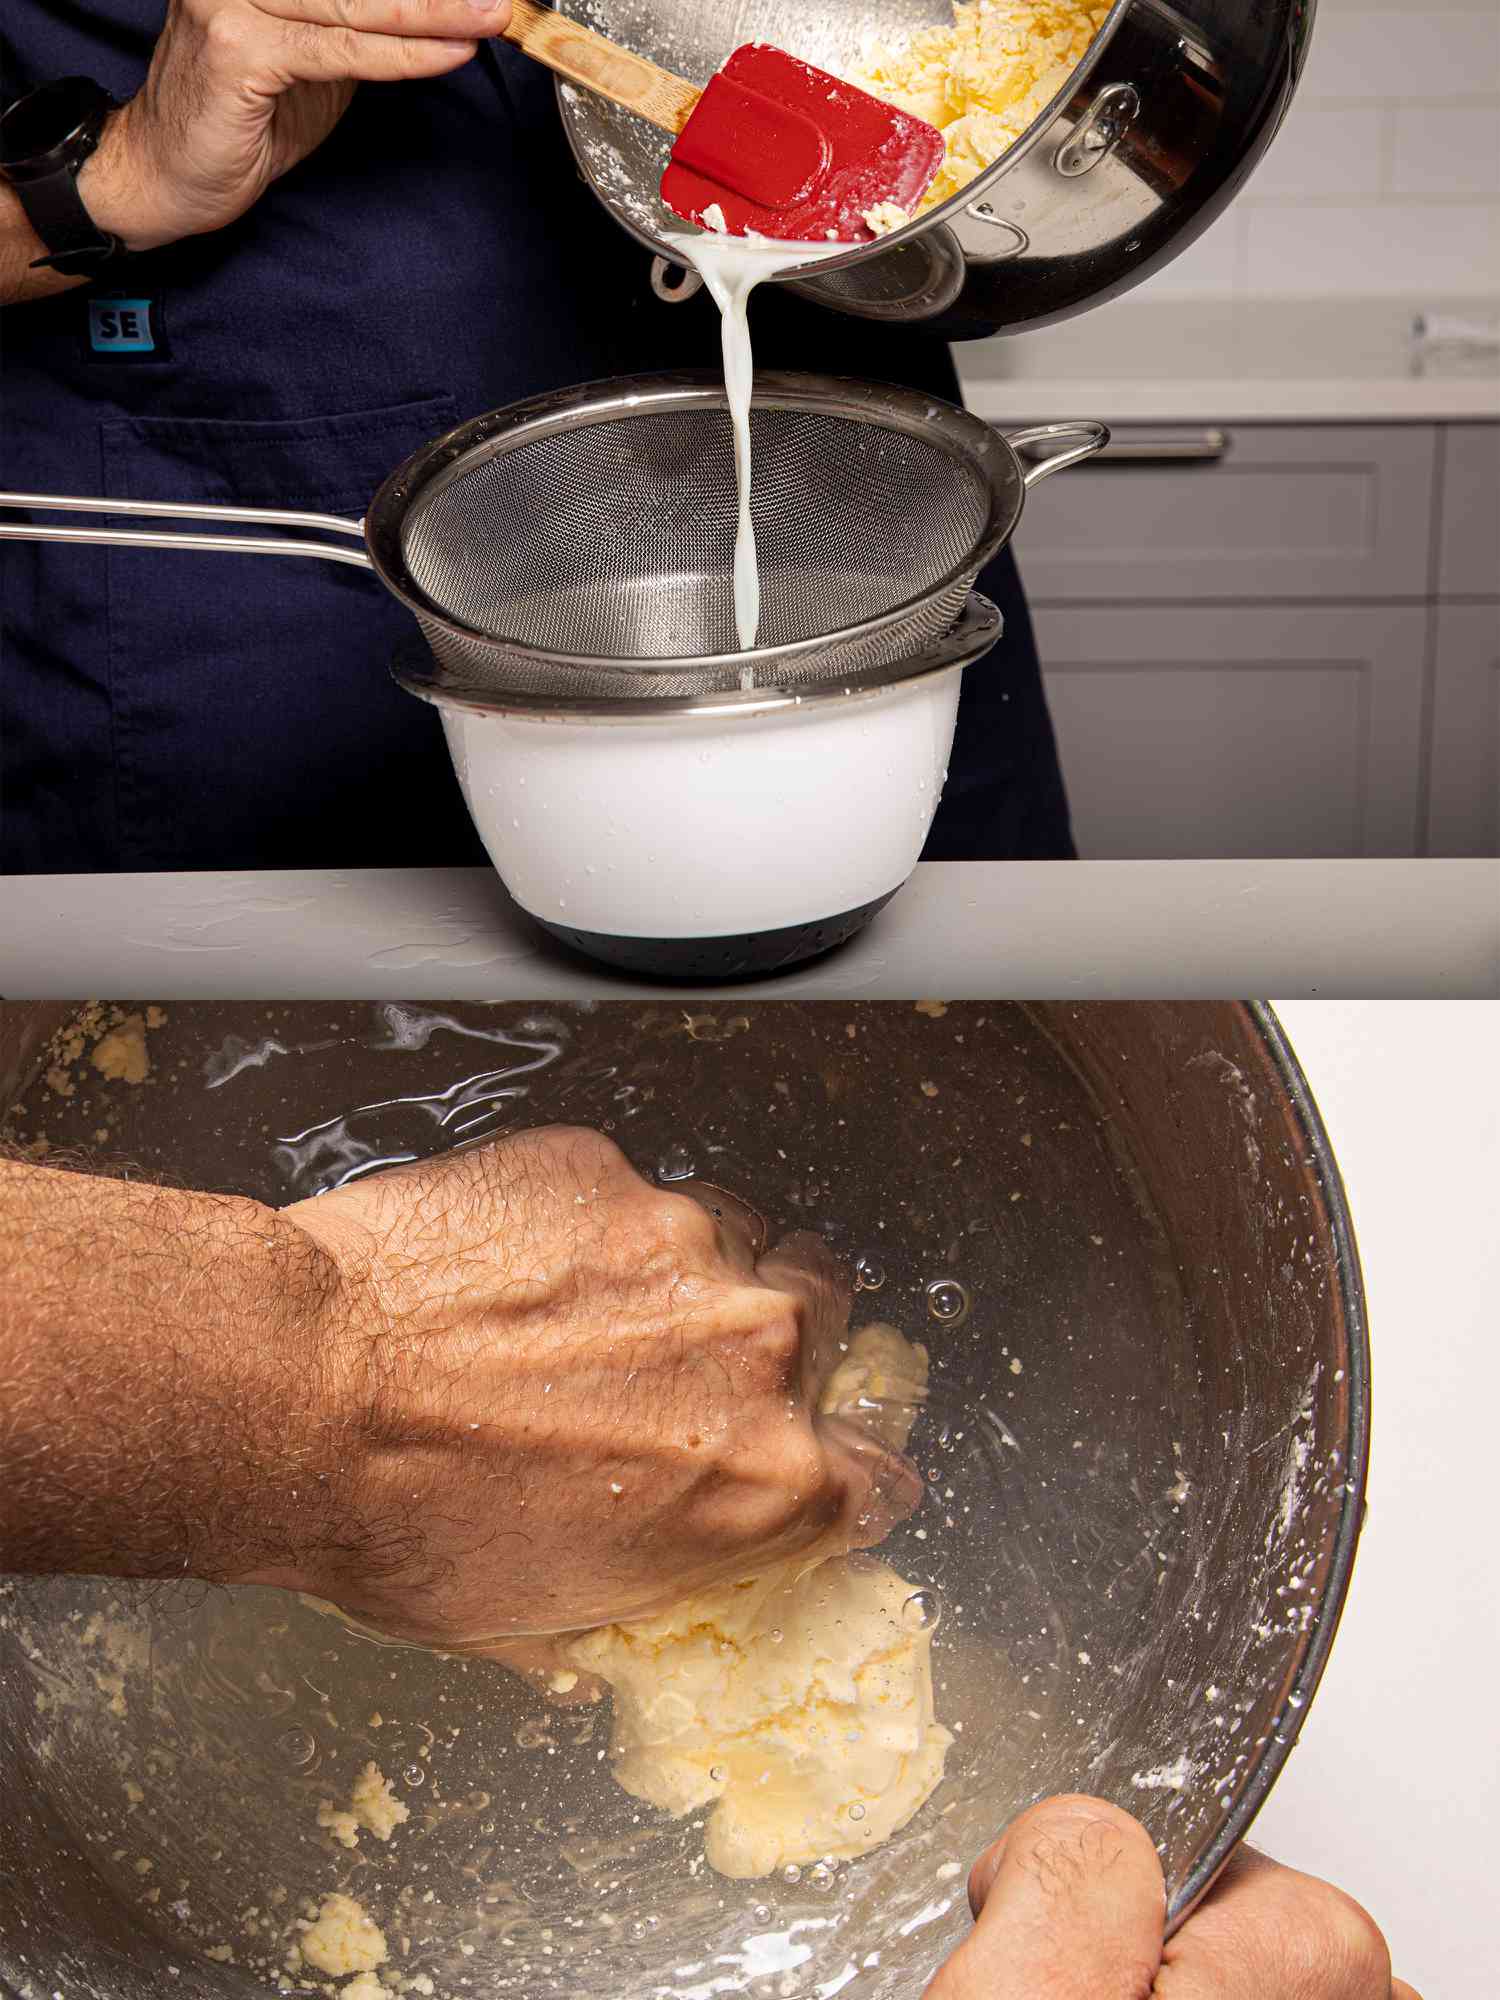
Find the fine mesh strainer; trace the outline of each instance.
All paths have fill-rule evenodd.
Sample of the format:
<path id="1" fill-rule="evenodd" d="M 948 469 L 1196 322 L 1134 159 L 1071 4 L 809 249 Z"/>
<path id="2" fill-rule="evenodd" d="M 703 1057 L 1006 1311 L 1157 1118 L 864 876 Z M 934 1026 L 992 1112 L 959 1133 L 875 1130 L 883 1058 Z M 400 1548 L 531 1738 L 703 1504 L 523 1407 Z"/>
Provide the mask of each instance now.
<path id="1" fill-rule="evenodd" d="M 732 568 L 737 502 L 730 424 L 722 380 L 683 374 L 625 378 L 547 394 L 471 420 L 418 451 L 382 484 L 363 523 L 292 511 L 0 493 L 0 508 L 129 514 L 337 534 L 351 540 L 328 542 L 255 534 L 0 525 L 0 537 L 310 555 L 368 566 L 417 619 L 436 661 L 428 692 L 518 713 L 649 707 L 716 697 L 799 700 L 886 685 L 922 669 L 924 654 L 953 630 L 978 571 L 1012 535 L 1031 484 L 1101 448 L 1108 432 L 1096 423 L 1043 425 L 1005 437 L 962 409 L 902 388 L 806 375 L 765 373 L 757 381 L 752 417 L 764 643 L 743 654 L 734 641 Z"/>

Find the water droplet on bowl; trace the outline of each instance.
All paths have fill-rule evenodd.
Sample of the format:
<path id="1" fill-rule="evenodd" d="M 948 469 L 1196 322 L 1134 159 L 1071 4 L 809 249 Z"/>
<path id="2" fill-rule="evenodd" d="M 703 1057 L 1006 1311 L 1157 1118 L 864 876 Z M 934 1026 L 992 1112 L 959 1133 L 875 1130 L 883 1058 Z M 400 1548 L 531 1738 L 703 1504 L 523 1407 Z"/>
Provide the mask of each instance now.
<path id="1" fill-rule="evenodd" d="M 316 1743 L 312 1735 L 304 1729 L 295 1728 L 285 1732 L 276 1739 L 276 1748 L 293 1766 L 302 1767 L 311 1762 L 316 1752 Z"/>
<path id="2" fill-rule="evenodd" d="M 709 1778 L 713 1783 L 720 1784 L 725 1783 L 728 1773 L 723 1765 L 713 1765 L 709 1771 Z"/>
<path id="3" fill-rule="evenodd" d="M 929 1283 L 925 1289 L 927 1308 L 932 1318 L 946 1325 L 957 1325 L 967 1316 L 970 1306 L 970 1299 L 966 1290 L 958 1281 L 950 1279 L 937 1279 Z"/>
<path id="4" fill-rule="evenodd" d="M 855 1291 L 875 1291 L 881 1289 L 887 1280 L 884 1268 L 876 1258 L 868 1254 L 858 1256 L 855 1267 Z"/>
<path id="5" fill-rule="evenodd" d="M 426 1779 L 426 1771 L 422 1763 L 412 1762 L 405 1765 L 401 1772 L 402 1781 L 409 1787 L 417 1788 L 423 1785 Z"/>
<path id="6" fill-rule="evenodd" d="M 685 1146 L 677 1145 L 667 1149 L 658 1162 L 656 1170 L 658 1180 L 665 1183 L 694 1177 L 697 1166 Z"/>
<path id="7" fill-rule="evenodd" d="M 915 1592 L 904 1601 L 901 1614 L 903 1622 L 915 1630 L 931 1631 L 935 1629 L 941 1616 L 941 1599 L 937 1591 L 924 1589 Z"/>

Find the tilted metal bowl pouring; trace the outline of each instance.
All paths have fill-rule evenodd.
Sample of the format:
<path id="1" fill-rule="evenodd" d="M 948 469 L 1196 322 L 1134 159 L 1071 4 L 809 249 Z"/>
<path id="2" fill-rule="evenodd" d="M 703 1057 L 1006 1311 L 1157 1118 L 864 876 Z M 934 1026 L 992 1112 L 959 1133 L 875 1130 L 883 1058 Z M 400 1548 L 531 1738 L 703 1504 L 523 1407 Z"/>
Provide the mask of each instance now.
<path id="1" fill-rule="evenodd" d="M 1066 85 L 1009 151 L 954 197 L 896 233 L 826 263 L 794 289 L 838 310 L 873 319 L 925 323 L 955 339 L 1021 330 L 1070 317 L 1141 282 L 1186 249 L 1223 211 L 1264 153 L 1286 112 L 1305 62 L 1314 12 L 1312 0 L 1119 0 Z M 690 78 L 704 80 L 740 42 L 766 40 L 839 75 L 855 69 L 866 45 L 953 19 L 950 0 L 735 0 L 558 0 L 563 11 Z M 670 141 L 587 91 L 559 87 L 563 120 L 583 174 L 613 216 L 666 266 L 675 259 L 666 233 L 682 227 L 655 192 Z"/>

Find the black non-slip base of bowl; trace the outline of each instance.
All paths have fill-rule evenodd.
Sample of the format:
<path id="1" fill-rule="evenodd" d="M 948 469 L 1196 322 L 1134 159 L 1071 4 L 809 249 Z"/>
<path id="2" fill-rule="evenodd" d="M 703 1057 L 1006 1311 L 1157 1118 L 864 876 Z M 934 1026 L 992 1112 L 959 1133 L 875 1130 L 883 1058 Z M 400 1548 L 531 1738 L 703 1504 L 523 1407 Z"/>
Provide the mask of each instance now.
<path id="1" fill-rule="evenodd" d="M 896 893 L 894 889 L 856 908 L 800 924 L 749 933 L 704 937 L 660 938 L 600 933 L 568 927 L 533 915 L 534 921 L 570 949 L 601 963 L 659 980 L 699 983 L 767 976 L 813 960 L 840 946 L 870 923 Z"/>

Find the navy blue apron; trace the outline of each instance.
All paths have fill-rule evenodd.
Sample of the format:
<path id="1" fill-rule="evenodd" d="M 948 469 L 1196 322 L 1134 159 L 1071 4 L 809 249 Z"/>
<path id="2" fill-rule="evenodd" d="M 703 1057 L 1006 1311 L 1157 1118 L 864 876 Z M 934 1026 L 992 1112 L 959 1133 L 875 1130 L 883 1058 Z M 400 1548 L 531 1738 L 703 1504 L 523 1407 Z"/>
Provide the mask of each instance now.
<path id="1" fill-rule="evenodd" d="M 554 387 L 619 372 L 716 362 L 718 319 L 706 297 L 671 307 L 650 293 L 647 256 L 610 220 L 576 174 L 544 72 L 498 44 L 454 75 L 433 82 L 361 87 L 331 137 L 233 226 L 132 260 L 106 283 L 4 310 L 0 351 L 0 474 L 11 489 L 289 507 L 359 518 L 380 481 L 405 455 L 464 417 Z M 0 868 L 7 872 L 426 865 L 482 860 L 432 711 L 395 688 L 385 668 L 411 620 L 364 572 L 318 560 L 0 543 Z M 930 858 L 1063 857 L 1071 852 L 1066 805 L 1023 597 L 1008 553 L 981 580 L 1008 621 L 1002 649 L 967 678 L 950 778 L 927 851 Z M 165 11 L 162 0 L 7 0 L 0 38 L 3 101 L 63 74 L 90 74 L 121 98 L 139 88 Z M 898 381 L 955 396 L 947 348 L 927 335 L 864 325 L 771 290 L 756 300 L 759 361 Z"/>

